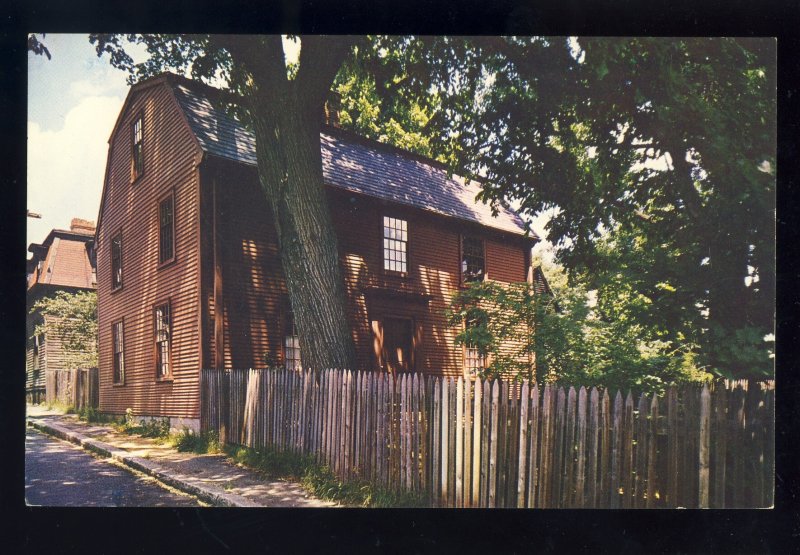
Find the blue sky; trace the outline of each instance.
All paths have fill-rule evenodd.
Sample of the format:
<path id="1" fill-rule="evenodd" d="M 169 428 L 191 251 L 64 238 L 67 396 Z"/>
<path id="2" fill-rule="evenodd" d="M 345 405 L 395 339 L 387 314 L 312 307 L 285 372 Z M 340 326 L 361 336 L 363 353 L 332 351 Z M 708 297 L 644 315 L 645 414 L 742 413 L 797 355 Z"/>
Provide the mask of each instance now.
<path id="1" fill-rule="evenodd" d="M 51 60 L 28 53 L 27 173 L 27 208 L 42 215 L 41 219 L 27 218 L 27 243 L 42 241 L 52 228 L 68 229 L 73 216 L 96 221 L 100 202 L 109 136 L 127 93 L 126 74 L 112 67 L 106 57 L 98 59 L 86 35 L 47 34 L 44 41 L 52 56 Z"/>

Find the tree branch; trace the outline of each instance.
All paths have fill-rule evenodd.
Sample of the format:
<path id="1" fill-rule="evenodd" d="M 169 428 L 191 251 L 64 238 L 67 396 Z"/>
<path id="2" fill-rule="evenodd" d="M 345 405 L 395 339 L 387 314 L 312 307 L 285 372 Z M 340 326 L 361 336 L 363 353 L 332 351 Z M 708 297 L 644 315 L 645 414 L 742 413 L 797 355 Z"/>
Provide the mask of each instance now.
<path id="1" fill-rule="evenodd" d="M 305 106 L 314 113 L 321 113 L 332 83 L 341 66 L 352 47 L 362 40 L 353 36 L 327 36 L 303 35 L 301 39 L 300 61 L 296 82 L 297 94 L 302 96 Z"/>

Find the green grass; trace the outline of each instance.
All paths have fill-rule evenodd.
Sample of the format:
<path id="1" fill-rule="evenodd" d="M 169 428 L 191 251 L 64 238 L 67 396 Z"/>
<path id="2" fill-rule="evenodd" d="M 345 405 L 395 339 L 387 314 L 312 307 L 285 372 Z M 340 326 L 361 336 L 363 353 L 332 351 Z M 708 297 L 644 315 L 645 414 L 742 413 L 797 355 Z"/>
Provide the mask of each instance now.
<path id="1" fill-rule="evenodd" d="M 345 482 L 336 477 L 328 467 L 317 464 L 311 456 L 266 449 L 260 450 L 246 447 L 226 445 L 223 451 L 234 461 L 257 471 L 266 478 L 275 479 L 290 479 L 299 482 L 308 492 L 321 499 L 335 502 L 348 506 L 373 507 L 423 507 L 428 506 L 421 497 L 414 494 L 389 491 L 364 481 L 355 481 Z"/>

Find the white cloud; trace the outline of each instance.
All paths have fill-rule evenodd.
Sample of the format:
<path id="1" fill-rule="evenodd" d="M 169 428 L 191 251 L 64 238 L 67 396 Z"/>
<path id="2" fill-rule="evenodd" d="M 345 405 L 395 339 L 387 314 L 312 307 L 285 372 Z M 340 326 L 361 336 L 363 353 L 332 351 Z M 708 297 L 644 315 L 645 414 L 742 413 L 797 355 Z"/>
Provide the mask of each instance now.
<path id="1" fill-rule="evenodd" d="M 27 208 L 42 215 L 42 219 L 27 219 L 28 243 L 42 241 L 52 228 L 67 229 L 73 216 L 96 221 L 102 189 L 108 145 L 107 141 L 124 99 L 114 96 L 89 96 L 82 100 L 66 114 L 63 127 L 56 131 L 43 130 L 37 122 L 28 122 L 27 193 Z"/>

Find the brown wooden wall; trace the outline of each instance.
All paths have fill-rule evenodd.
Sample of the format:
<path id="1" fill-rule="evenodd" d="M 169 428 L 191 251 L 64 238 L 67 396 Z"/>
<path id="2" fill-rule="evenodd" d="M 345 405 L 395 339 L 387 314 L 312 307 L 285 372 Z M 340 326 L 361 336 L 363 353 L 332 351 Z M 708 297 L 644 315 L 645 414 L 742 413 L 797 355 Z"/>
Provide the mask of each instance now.
<path id="1" fill-rule="evenodd" d="M 136 91 L 129 99 L 127 108 L 111 141 L 104 197 L 98 233 L 97 256 L 100 394 L 100 409 L 105 412 L 122 413 L 129 407 L 137 414 L 199 418 L 200 319 L 199 300 L 199 183 L 196 165 L 200 152 L 168 89 L 161 84 Z M 169 299 L 171 303 L 172 323 L 172 380 L 156 381 L 153 305 Z M 158 203 L 169 191 L 175 194 L 175 261 L 161 268 L 158 263 Z M 144 174 L 131 184 L 131 123 L 139 113 L 144 114 Z M 112 384 L 112 324 L 124 319 L 125 385 Z M 123 284 L 121 290 L 111 291 L 111 239 L 122 230 Z"/>
<path id="2" fill-rule="evenodd" d="M 365 196 L 346 193 L 330 188 L 328 194 L 348 295 L 349 314 L 359 369 L 377 369 L 380 365 L 382 322 L 386 316 L 412 319 L 414 327 L 415 370 L 433 374 L 456 375 L 462 373 L 463 351 L 454 342 L 456 331 L 446 325 L 445 311 L 460 282 L 460 237 L 463 232 L 484 238 L 487 272 L 490 278 L 506 282 L 525 281 L 529 240 L 462 223 L 411 208 L 387 204 Z M 263 367 L 268 363 L 283 364 L 283 341 L 288 303 L 270 211 L 257 183 L 254 170 L 220 162 L 204 165 L 202 195 L 203 272 L 202 276 L 204 367 L 216 367 L 214 331 L 214 220 L 210 215 L 216 202 L 216 233 L 223 297 L 223 368 Z M 382 228 L 384 214 L 405 219 L 409 222 L 409 276 L 390 275 L 383 271 Z"/>

